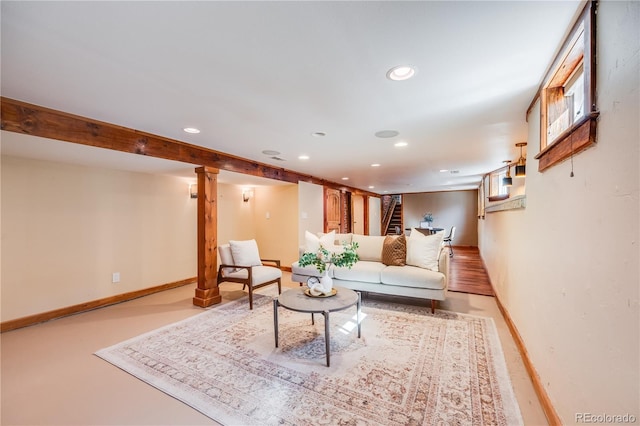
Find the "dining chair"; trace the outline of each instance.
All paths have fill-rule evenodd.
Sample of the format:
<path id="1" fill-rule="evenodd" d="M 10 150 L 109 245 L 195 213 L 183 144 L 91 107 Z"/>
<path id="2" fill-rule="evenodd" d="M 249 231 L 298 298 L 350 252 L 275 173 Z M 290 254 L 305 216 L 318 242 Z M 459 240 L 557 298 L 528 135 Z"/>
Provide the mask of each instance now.
<path id="1" fill-rule="evenodd" d="M 453 251 L 452 244 L 451 244 L 455 234 L 456 227 L 452 226 L 448 235 L 443 239 L 443 243 L 448 244 L 450 252 L 448 256 L 453 257 L 454 252 Z"/>

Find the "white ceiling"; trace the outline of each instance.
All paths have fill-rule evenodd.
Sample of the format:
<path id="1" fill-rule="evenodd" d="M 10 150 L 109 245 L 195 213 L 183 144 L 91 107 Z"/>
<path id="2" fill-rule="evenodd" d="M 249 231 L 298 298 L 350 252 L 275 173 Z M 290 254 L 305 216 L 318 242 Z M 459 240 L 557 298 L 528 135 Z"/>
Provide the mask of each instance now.
<path id="1" fill-rule="evenodd" d="M 413 192 L 476 188 L 482 175 L 519 156 L 515 143 L 527 140 L 525 113 L 543 76 L 582 3 L 575 0 L 554 1 L 343 2 L 1 2 L 1 91 L 3 96 L 208 147 L 215 150 L 337 182 L 348 175 L 348 185 L 378 193 Z M 28 156 L 56 155 L 56 149 L 42 149 L 39 138 L 9 138 L 4 131 L 2 152 Z M 111 164 L 136 163 L 150 173 L 175 167 L 193 173 L 193 166 L 121 153 L 129 159 Z M 64 158 L 74 158 L 74 162 L 109 161 L 105 150 L 66 144 Z M 384 75 L 391 67 L 407 64 L 417 67 L 416 77 L 404 82 L 389 81 Z M 398 130 L 399 136 L 384 140 L 373 135 L 379 130 Z M 270 159 L 262 150 L 277 150 L 284 161 Z M 188 126 L 202 129 L 199 135 L 188 135 L 181 130 Z M 407 141 L 408 147 L 394 148 L 397 141 Z M 307 161 L 297 159 L 300 154 L 311 156 Z M 325 137 L 311 136 L 317 131 L 326 133 Z M 439 169 L 458 170 L 456 175 Z"/>

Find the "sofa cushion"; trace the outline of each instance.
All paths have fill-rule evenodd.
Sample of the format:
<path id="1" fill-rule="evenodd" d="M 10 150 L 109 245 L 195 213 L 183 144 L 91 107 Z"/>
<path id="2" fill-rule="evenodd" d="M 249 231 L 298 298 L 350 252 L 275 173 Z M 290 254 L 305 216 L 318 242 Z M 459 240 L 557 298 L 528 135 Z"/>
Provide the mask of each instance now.
<path id="1" fill-rule="evenodd" d="M 252 239 L 252 240 L 237 241 L 231 240 L 229 242 L 234 262 L 233 263 L 234 265 L 243 266 L 258 266 L 262 265 L 256 241 Z"/>
<path id="2" fill-rule="evenodd" d="M 352 240 L 354 243 L 358 243 L 357 253 L 360 260 L 367 261 L 382 262 L 382 250 L 385 238 L 385 236 L 374 236 L 354 234 Z"/>
<path id="3" fill-rule="evenodd" d="M 407 242 L 407 255 L 406 264 L 435 271 L 439 270 L 438 260 L 444 236 L 444 232 L 440 232 L 430 235 L 424 235 L 413 228 Z"/>
<path id="4" fill-rule="evenodd" d="M 382 257 L 382 263 L 388 266 L 404 266 L 406 262 L 406 239 L 404 234 L 400 235 L 392 235 L 386 236 L 383 244 Z"/>
<path id="5" fill-rule="evenodd" d="M 427 269 L 406 265 L 408 266 L 388 266 L 381 271 L 381 282 L 384 284 L 393 285 L 416 288 L 423 288 L 441 290 L 445 288 L 445 275 L 439 272 L 435 272 Z"/>
<path id="6" fill-rule="evenodd" d="M 311 265 L 303 267 L 299 265 L 299 262 L 293 262 L 292 265 L 292 274 L 300 275 L 305 276 L 320 276 L 321 274 L 317 269 L 315 265 Z M 329 276 L 333 277 L 333 267 L 328 270 Z"/>
<path id="7" fill-rule="evenodd" d="M 338 268 L 333 268 L 333 277 L 337 279 L 349 281 L 357 281 L 373 283 L 380 283 L 381 272 L 386 266 L 379 262 L 363 261 L 359 261 L 355 263 L 351 269 L 342 267 Z"/>

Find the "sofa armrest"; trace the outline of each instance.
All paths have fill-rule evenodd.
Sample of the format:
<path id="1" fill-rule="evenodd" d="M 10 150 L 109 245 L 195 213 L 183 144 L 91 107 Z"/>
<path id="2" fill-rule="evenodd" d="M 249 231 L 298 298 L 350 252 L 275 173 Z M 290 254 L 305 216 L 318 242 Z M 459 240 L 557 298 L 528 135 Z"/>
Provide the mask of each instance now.
<path id="1" fill-rule="evenodd" d="M 445 290 L 448 286 L 448 278 L 449 266 L 450 258 L 448 249 L 447 250 L 445 247 L 441 248 L 438 260 L 438 270 L 445 275 Z"/>
<path id="2" fill-rule="evenodd" d="M 444 273 L 442 274 L 448 275 L 449 263 L 450 256 L 449 255 L 448 249 L 447 249 L 443 247 L 440 251 L 438 259 L 438 271 Z"/>

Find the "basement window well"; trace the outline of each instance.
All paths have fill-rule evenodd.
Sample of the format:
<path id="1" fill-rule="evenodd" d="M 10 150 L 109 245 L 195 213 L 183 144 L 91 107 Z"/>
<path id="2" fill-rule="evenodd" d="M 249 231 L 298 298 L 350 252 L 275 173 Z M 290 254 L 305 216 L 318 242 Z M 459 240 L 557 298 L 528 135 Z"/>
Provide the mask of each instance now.
<path id="1" fill-rule="evenodd" d="M 488 201 L 496 201 L 503 200 L 509 198 L 509 187 L 504 185 L 504 179 L 506 176 L 506 167 L 490 173 L 489 176 L 489 192 Z"/>
<path id="2" fill-rule="evenodd" d="M 596 120 L 599 114 L 595 102 L 596 85 L 595 70 L 595 60 L 596 2 L 587 2 L 585 7 L 546 74 L 537 95 L 529 109 L 528 115 L 536 100 L 540 99 L 540 153 L 534 157 L 539 160 L 538 170 L 542 171 L 595 144 L 596 140 Z"/>

